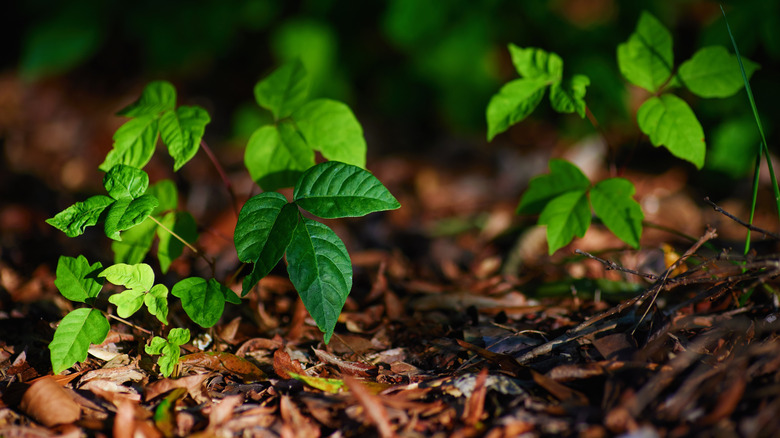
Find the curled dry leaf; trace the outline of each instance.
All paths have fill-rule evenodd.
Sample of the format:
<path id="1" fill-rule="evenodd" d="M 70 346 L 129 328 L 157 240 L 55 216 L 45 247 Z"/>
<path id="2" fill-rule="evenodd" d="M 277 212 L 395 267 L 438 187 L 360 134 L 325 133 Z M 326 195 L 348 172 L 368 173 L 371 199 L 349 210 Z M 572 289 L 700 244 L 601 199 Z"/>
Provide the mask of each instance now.
<path id="1" fill-rule="evenodd" d="M 349 375 L 364 377 L 370 377 L 375 376 L 379 373 L 375 366 L 356 362 L 345 361 L 325 351 L 317 349 L 313 349 L 318 358 L 324 362 L 337 366 L 342 373 Z"/>
<path id="2" fill-rule="evenodd" d="M 197 368 L 220 372 L 227 372 L 236 375 L 246 382 L 255 382 L 266 378 L 265 374 L 258 368 L 250 362 L 233 354 L 224 352 L 200 352 L 189 354 L 181 357 L 179 362 L 183 369 L 192 368 Z"/>
<path id="3" fill-rule="evenodd" d="M 72 423 L 80 418 L 80 407 L 71 397 L 65 389 L 61 386 L 50 376 L 46 376 L 35 381 L 26 391 L 22 397 L 20 405 L 20 409 L 38 422 L 49 428 L 56 425 Z"/>
<path id="4" fill-rule="evenodd" d="M 303 374 L 303 368 L 298 360 L 292 360 L 288 353 L 280 349 L 279 349 L 274 352 L 273 361 L 274 372 L 280 377 L 284 379 L 288 379 L 292 378 L 290 372 L 297 374 Z"/>

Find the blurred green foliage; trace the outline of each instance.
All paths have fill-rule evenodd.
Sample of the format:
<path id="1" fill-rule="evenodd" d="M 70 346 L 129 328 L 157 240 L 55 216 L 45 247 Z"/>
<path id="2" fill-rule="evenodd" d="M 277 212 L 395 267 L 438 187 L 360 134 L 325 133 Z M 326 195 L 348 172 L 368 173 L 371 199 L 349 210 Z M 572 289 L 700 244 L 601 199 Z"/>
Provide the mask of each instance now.
<path id="1" fill-rule="evenodd" d="M 235 113 L 232 123 L 216 120 L 211 129 L 229 131 L 245 138 L 263 118 L 248 97 L 254 83 L 278 64 L 299 57 L 312 77 L 312 97 L 324 97 L 347 101 L 360 115 L 366 113 L 393 126 L 401 124 L 416 137 L 409 144 L 419 151 L 420 140 L 430 140 L 430 127 L 472 138 L 485 138 L 484 109 L 491 96 L 514 75 L 505 47 L 509 41 L 524 47 L 538 47 L 560 54 L 569 69 L 591 77 L 587 104 L 605 129 L 634 130 L 631 90 L 620 76 L 615 61 L 615 47 L 631 33 L 641 11 L 648 10 L 673 31 L 675 62 L 689 58 L 697 47 L 711 44 L 730 45 L 718 4 L 700 0 L 620 2 L 616 0 L 479 0 L 387 0 L 383 2 L 237 0 L 196 0 L 185 2 L 77 0 L 69 2 L 33 0 L 15 5 L 20 39 L 14 63 L 25 78 L 34 80 L 70 72 L 121 75 L 126 84 L 129 74 L 140 76 L 139 81 L 166 78 L 215 98 L 221 112 Z M 754 82 L 759 108 L 766 112 L 767 126 L 780 119 L 780 111 L 771 103 L 780 98 L 776 70 L 780 56 L 780 3 L 761 0 L 732 0 L 723 2 L 743 55 L 763 65 Z M 692 102 L 708 135 L 726 120 L 748 114 L 744 93 L 726 100 Z M 533 117 L 578 130 L 578 134 L 592 132 L 590 125 L 556 114 L 545 103 Z"/>

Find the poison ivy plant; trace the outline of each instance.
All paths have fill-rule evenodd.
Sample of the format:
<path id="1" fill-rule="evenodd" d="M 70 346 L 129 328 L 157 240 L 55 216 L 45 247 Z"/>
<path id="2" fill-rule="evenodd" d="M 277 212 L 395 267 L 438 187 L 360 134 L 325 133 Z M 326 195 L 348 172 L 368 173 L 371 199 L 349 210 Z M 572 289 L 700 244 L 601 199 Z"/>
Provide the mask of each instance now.
<path id="1" fill-rule="evenodd" d="M 174 171 L 178 170 L 194 156 L 200 145 L 206 126 L 210 121 L 210 117 L 206 110 L 197 106 L 176 106 L 176 91 L 173 85 L 165 81 L 156 81 L 147 85 L 138 100 L 117 113 L 121 116 L 132 118 L 119 128 L 114 135 L 114 143 L 104 162 L 98 167 L 106 172 L 119 163 L 141 169 L 149 162 L 155 150 L 158 138 L 161 138 L 174 162 Z"/>
<path id="2" fill-rule="evenodd" d="M 315 150 L 327 159 L 365 167 L 366 145 L 361 126 L 348 106 L 340 102 L 327 99 L 308 100 L 309 78 L 303 65 L 298 59 L 283 65 L 255 85 L 254 94 L 258 105 L 270 111 L 274 119 L 274 124 L 260 127 L 250 137 L 245 153 L 245 164 L 255 182 L 267 191 L 293 186 L 303 172 L 315 165 Z"/>
<path id="3" fill-rule="evenodd" d="M 305 306 L 324 335 L 325 343 L 330 341 L 339 314 L 352 287 L 352 269 L 348 252 L 339 237 L 326 225 L 301 215 L 299 208 L 323 218 L 333 218 L 362 216 L 369 213 L 399 208 L 400 204 L 371 172 L 357 166 L 335 161 L 317 164 L 302 174 L 295 185 L 292 202 L 288 202 L 283 195 L 273 192 L 265 192 L 251 198 L 241 210 L 234 234 L 235 244 L 240 261 L 255 264 L 252 273 L 244 279 L 242 296 L 246 294 L 261 278 L 265 277 L 286 253 L 288 273 Z"/>
<path id="4" fill-rule="evenodd" d="M 189 330 L 180 328 L 172 328 L 169 333 L 167 339 L 155 336 L 152 340 L 150 344 L 145 346 L 145 352 L 150 355 L 162 355 L 158 361 L 161 374 L 165 377 L 169 377 L 173 372 L 180 357 L 180 346 L 189 342 L 190 338 L 190 334 Z"/>
<path id="5" fill-rule="evenodd" d="M 155 276 L 151 266 L 142 263 L 133 265 L 123 264 L 115 264 L 100 272 L 99 277 L 104 278 L 112 284 L 123 286 L 128 289 L 120 293 L 109 297 L 109 302 L 117 306 L 117 314 L 123 318 L 128 318 L 145 305 L 150 314 L 156 316 L 161 323 L 167 325 L 168 306 L 167 301 L 168 291 L 167 287 L 161 284 L 154 285 Z"/>
<path id="6" fill-rule="evenodd" d="M 695 114 L 684 100 L 666 91 L 671 88 L 683 85 L 694 94 L 704 98 L 727 97 L 734 95 L 744 87 L 737 57 L 729 53 L 726 48 L 719 46 L 703 47 L 675 71 L 674 64 L 672 35 L 666 27 L 650 13 L 643 12 L 634 31 L 627 41 L 617 47 L 617 60 L 620 71 L 629 82 L 654 94 L 638 109 L 637 118 L 640 129 L 647 135 L 654 146 L 664 146 L 675 156 L 691 163 L 701 170 L 705 160 L 706 148 L 704 132 Z M 746 74 L 749 78 L 757 68 L 757 64 L 743 58 Z"/>
<path id="7" fill-rule="evenodd" d="M 90 344 L 101 344 L 105 339 L 109 330 L 109 323 L 101 311 L 94 308 L 80 308 L 70 312 L 62 319 L 55 332 L 53 339 L 49 345 L 52 368 L 55 375 L 77 363 L 85 360 Z M 57 263 L 55 285 L 64 297 L 72 301 L 84 303 L 92 305 L 102 288 L 103 280 L 97 276 L 103 268 L 100 262 L 90 264 L 84 256 L 80 255 L 76 258 L 61 256 Z"/>
<path id="8" fill-rule="evenodd" d="M 563 74 L 563 60 L 556 53 L 549 53 L 539 48 L 522 48 L 510 43 L 508 47 L 514 67 L 521 77 L 504 85 L 498 93 L 492 97 L 487 107 L 488 141 L 492 140 L 496 135 L 505 131 L 511 126 L 521 121 L 531 114 L 541 101 L 547 88 L 550 87 L 550 103 L 554 110 L 561 113 L 576 113 L 584 118 L 586 106 L 584 99 L 590 80 L 586 75 L 576 75 L 564 81 Z"/>
<path id="9" fill-rule="evenodd" d="M 634 248 L 638 247 L 642 231 L 642 221 L 644 217 L 639 204 L 633 198 L 635 191 L 633 184 L 622 178 L 610 178 L 592 185 L 586 176 L 574 165 L 564 160 L 554 159 L 549 162 L 550 173 L 536 177 L 530 181 L 528 190 L 524 194 L 517 209 L 518 214 L 539 214 L 539 224 L 548 226 L 546 230 L 549 254 L 553 253 L 570 242 L 575 236 L 583 237 L 591 223 L 591 207 L 606 227 L 622 240 Z"/>
<path id="10" fill-rule="evenodd" d="M 181 299 L 183 308 L 189 317 L 200 326 L 206 328 L 211 327 L 217 323 L 223 312 L 226 301 L 235 304 L 240 304 L 241 302 L 234 292 L 221 284 L 214 279 L 207 280 L 197 277 L 192 277 L 180 281 L 173 286 L 171 294 Z"/>

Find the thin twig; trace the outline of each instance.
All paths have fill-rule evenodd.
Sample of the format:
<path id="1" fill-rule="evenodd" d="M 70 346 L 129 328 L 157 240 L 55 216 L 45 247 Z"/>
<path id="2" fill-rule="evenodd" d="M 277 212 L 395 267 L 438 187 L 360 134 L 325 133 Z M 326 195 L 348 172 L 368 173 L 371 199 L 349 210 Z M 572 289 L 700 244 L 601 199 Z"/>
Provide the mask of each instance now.
<path id="1" fill-rule="evenodd" d="M 112 314 L 107 314 L 108 317 L 119 321 L 131 327 L 148 335 L 153 335 L 153 332 L 138 326 L 122 318 Z"/>
<path id="2" fill-rule="evenodd" d="M 233 209 L 237 218 L 239 216 L 239 212 L 237 198 L 233 189 L 232 184 L 213 152 L 203 140 L 201 140 L 201 147 L 207 155 L 215 167 L 221 178 L 231 198 Z"/>
<path id="3" fill-rule="evenodd" d="M 722 214 L 746 228 L 750 230 L 758 232 L 764 234 L 765 236 L 780 240 L 780 235 L 764 229 L 755 226 L 745 222 L 728 212 L 723 209 L 713 202 L 711 201 L 709 197 L 705 197 L 704 201 L 712 207 L 716 211 Z"/>
<path id="4" fill-rule="evenodd" d="M 605 265 L 606 270 L 614 270 L 619 271 L 646 278 L 653 280 L 657 280 L 658 276 L 653 274 L 648 273 L 644 273 L 628 268 L 623 267 L 614 262 L 609 260 L 603 259 L 585 251 L 579 250 L 581 249 L 576 249 L 574 253 L 582 255 L 597 261 Z"/>
<path id="5" fill-rule="evenodd" d="M 216 272 L 214 260 L 210 259 L 191 244 L 172 230 L 166 226 L 158 220 L 153 216 L 149 214 L 149 218 L 156 223 L 156 224 L 169 233 L 175 238 L 180 241 L 189 249 L 195 254 L 204 259 L 208 263 L 212 270 L 212 272 Z"/>

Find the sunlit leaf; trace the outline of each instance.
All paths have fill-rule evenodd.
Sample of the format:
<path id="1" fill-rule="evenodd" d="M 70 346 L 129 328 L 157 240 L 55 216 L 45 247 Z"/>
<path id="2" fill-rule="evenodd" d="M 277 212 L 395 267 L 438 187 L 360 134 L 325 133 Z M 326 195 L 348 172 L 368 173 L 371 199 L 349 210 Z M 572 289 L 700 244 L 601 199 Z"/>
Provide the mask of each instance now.
<path id="1" fill-rule="evenodd" d="M 334 161 L 319 164 L 306 171 L 301 177 L 295 187 L 293 198 L 296 204 L 315 215 L 324 218 L 356 217 L 379 211 L 390 210 L 399 208 L 400 204 L 380 181 L 369 172 L 359 167 Z"/>
<path id="2" fill-rule="evenodd" d="M 189 342 L 190 336 L 189 330 L 180 328 L 174 328 L 169 332 L 167 340 L 156 336 L 153 338 L 151 343 L 145 347 L 146 353 L 152 355 L 160 354 L 161 356 L 158 360 L 158 364 L 161 374 L 165 377 L 169 377 L 172 373 L 176 365 L 179 361 L 180 355 L 180 346 Z"/>
<path id="3" fill-rule="evenodd" d="M 492 97 L 488 105 L 486 112 L 488 127 L 488 141 L 492 140 L 496 135 L 505 131 L 511 126 L 522 120 L 532 113 L 543 97 L 545 89 L 549 83 L 544 77 L 534 79 L 516 79 L 504 85 L 499 92 Z"/>
<path id="4" fill-rule="evenodd" d="M 166 81 L 153 81 L 145 87 L 139 99 L 135 102 L 119 111 L 117 115 L 129 117 L 158 116 L 161 112 L 173 109 L 176 103 L 176 91 L 174 86 L 170 83 Z"/>
<path id="5" fill-rule="evenodd" d="M 705 157 L 705 142 L 703 129 L 690 107 L 682 99 L 670 94 L 665 94 L 648 99 L 638 110 L 637 119 L 640 129 L 649 136 L 653 146 L 664 146 L 675 156 L 693 163 L 699 169 L 703 166 Z"/>
<path id="6" fill-rule="evenodd" d="M 541 79 L 546 81 L 550 84 L 560 81 L 562 77 L 563 67 L 563 62 L 559 55 L 554 53 L 550 53 L 538 48 L 522 48 L 510 43 L 508 46 L 512 61 L 518 73 L 525 79 Z"/>
<path id="7" fill-rule="evenodd" d="M 630 35 L 628 41 L 619 45 L 617 51 L 618 66 L 623 76 L 632 83 L 652 92 L 656 92 L 671 76 L 673 65 L 672 36 L 666 27 L 652 15 L 645 11 L 640 17 L 635 32 Z"/>
<path id="8" fill-rule="evenodd" d="M 149 183 L 149 178 L 147 173 L 140 169 L 126 165 L 118 164 L 110 169 L 104 177 L 103 182 L 105 188 L 109 195 L 116 200 L 123 199 L 136 199 L 143 195 L 147 190 Z"/>
<path id="9" fill-rule="evenodd" d="M 77 202 L 59 213 L 52 218 L 47 219 L 46 223 L 62 231 L 69 237 L 75 237 L 83 234 L 86 227 L 96 225 L 105 211 L 115 201 L 109 197 L 102 195 L 95 195 L 82 202 Z"/>
<path id="10" fill-rule="evenodd" d="M 245 151 L 244 163 L 253 180 L 266 191 L 275 190 L 286 187 L 292 187 L 303 172 L 315 164 L 314 157 L 314 152 L 306 143 L 303 138 L 290 122 L 283 121 L 276 126 L 264 126 L 255 131 L 250 138 Z"/>
<path id="11" fill-rule="evenodd" d="M 174 171 L 177 171 L 195 155 L 199 147 L 205 131 L 205 127 L 211 120 L 207 111 L 197 106 L 180 106 L 176 110 L 170 109 L 163 114 L 159 122 L 160 132 L 163 143 L 167 146 L 170 156 L 174 159 Z"/>
<path id="12" fill-rule="evenodd" d="M 295 123 L 309 147 L 320 152 L 328 160 L 338 161 L 365 168 L 366 154 L 366 143 L 361 126 L 348 106 L 344 103 L 326 99 L 320 99 L 308 102 L 296 110 L 292 115 Z"/>
<path id="13" fill-rule="evenodd" d="M 550 101 L 553 108 L 557 111 L 563 113 L 572 113 L 576 112 L 581 117 L 585 117 L 586 104 L 584 98 L 586 94 L 586 89 L 590 84 L 590 80 L 587 76 L 581 75 L 575 75 L 572 78 L 562 82 L 556 82 L 551 85 L 550 94 Z"/>
<path id="14" fill-rule="evenodd" d="M 109 152 L 104 161 L 99 167 L 100 170 L 107 171 L 119 163 L 138 168 L 143 168 L 150 160 L 154 152 L 158 136 L 158 120 L 157 116 L 148 115 L 132 119 L 124 124 L 115 132 L 113 148 Z"/>
<path id="15" fill-rule="evenodd" d="M 698 50 L 691 59 L 684 62 L 679 68 L 679 77 L 688 89 L 699 96 L 707 98 L 717 97 L 722 98 L 731 96 L 744 88 L 744 84 L 737 57 L 729 53 L 725 47 L 719 46 L 710 46 Z M 749 79 L 758 68 L 757 64 L 743 57 L 742 59 L 746 75 Z"/>
<path id="16" fill-rule="evenodd" d="M 298 292 L 306 308 L 324 334 L 324 342 L 328 343 L 332 335 L 339 315 L 352 286 L 352 267 L 349 255 L 342 241 L 330 228 L 316 221 L 306 218 L 302 218 L 295 230 L 287 251 L 288 271 L 290 279 Z"/>
<path id="17" fill-rule="evenodd" d="M 72 301 L 85 302 L 89 299 L 97 297 L 102 287 L 102 281 L 98 278 L 98 274 L 102 269 L 102 265 L 99 261 L 91 265 L 83 255 L 80 255 L 76 258 L 60 256 L 56 270 L 56 274 L 55 285 L 63 296 Z"/>
<path id="18" fill-rule="evenodd" d="M 181 299 L 183 308 L 189 317 L 196 323 L 205 328 L 211 327 L 218 322 L 224 310 L 225 298 L 225 292 L 222 285 L 214 279 L 207 280 L 197 277 L 191 277 L 180 281 L 173 286 L 171 294 Z"/>
<path id="19" fill-rule="evenodd" d="M 590 202 L 596 214 L 606 226 L 610 230 L 619 238 L 633 247 L 638 248 L 642 232 L 642 223 L 644 216 L 639 204 L 633 197 L 635 190 L 634 185 L 626 179 L 620 178 L 611 178 L 598 183 L 590 190 Z"/>
<path id="20" fill-rule="evenodd" d="M 306 70 L 298 58 L 277 69 L 267 77 L 257 83 L 254 89 L 254 94 L 258 105 L 271 111 L 277 120 L 289 116 L 296 109 L 302 105 L 308 95 L 309 81 Z"/>
<path id="21" fill-rule="evenodd" d="M 110 327 L 106 318 L 98 309 L 80 308 L 68 313 L 61 321 L 48 347 L 50 351 L 53 374 L 58 374 L 78 362 L 83 362 L 86 358 L 90 344 L 100 344 L 105 340 Z"/>
<path id="22" fill-rule="evenodd" d="M 117 306 L 117 314 L 123 318 L 128 318 L 137 312 L 144 305 L 145 292 L 140 290 L 125 290 L 125 291 L 110 296 L 108 300 L 111 303 Z"/>
<path id="23" fill-rule="evenodd" d="M 585 190 L 575 190 L 560 195 L 549 201 L 540 214 L 538 224 L 548 226 L 546 231 L 549 255 L 553 253 L 570 242 L 575 236 L 583 237 L 591 222 L 591 214 Z"/>
<path id="24" fill-rule="evenodd" d="M 166 325 L 167 325 L 168 306 L 167 301 L 168 291 L 167 287 L 161 284 L 157 284 L 152 287 L 144 297 L 144 303 L 146 306 L 149 313 L 157 317 L 159 321 Z"/>
<path id="25" fill-rule="evenodd" d="M 124 198 L 116 201 L 111 205 L 105 218 L 104 229 L 106 236 L 115 240 L 121 240 L 120 232 L 131 228 L 143 222 L 148 217 L 158 204 L 157 199 L 152 196 L 147 194 L 136 199 Z"/>
<path id="26" fill-rule="evenodd" d="M 116 264 L 108 267 L 99 274 L 99 277 L 106 278 L 106 280 L 113 284 L 123 286 L 129 289 L 137 290 L 143 292 L 150 290 L 154 283 L 154 273 L 150 265 L 142 263 L 133 265 L 123 264 Z"/>

